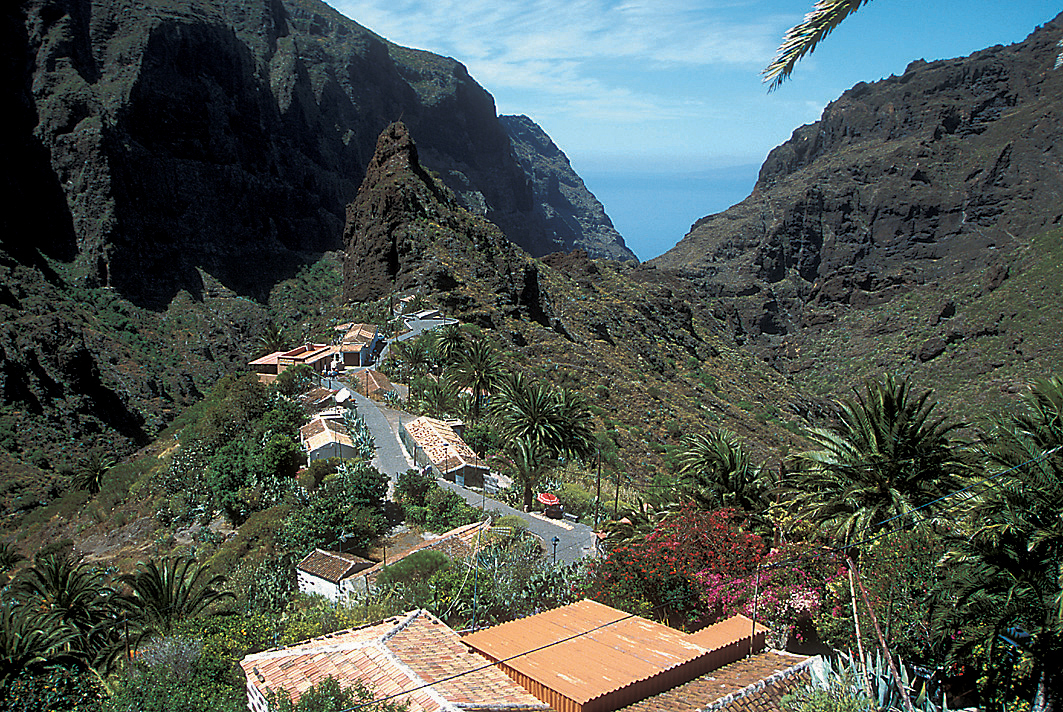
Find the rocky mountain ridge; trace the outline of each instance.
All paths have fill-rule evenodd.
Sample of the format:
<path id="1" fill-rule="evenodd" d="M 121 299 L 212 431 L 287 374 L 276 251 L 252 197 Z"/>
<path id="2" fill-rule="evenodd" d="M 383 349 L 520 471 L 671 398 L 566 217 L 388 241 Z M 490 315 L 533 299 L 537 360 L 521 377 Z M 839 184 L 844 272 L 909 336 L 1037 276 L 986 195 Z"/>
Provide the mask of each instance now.
<path id="1" fill-rule="evenodd" d="M 798 128 L 790 140 L 769 153 L 750 197 L 726 211 L 700 219 L 676 247 L 651 262 L 651 266 L 673 270 L 699 284 L 704 306 L 731 324 L 735 338 L 787 373 L 818 372 L 809 354 L 837 348 L 843 329 L 868 345 L 864 357 L 875 351 L 869 344 L 886 334 L 917 342 L 888 357 L 872 356 L 864 369 L 909 370 L 943 351 L 920 343 L 937 339 L 953 346 L 971 334 L 995 327 L 983 323 L 948 336 L 943 327 L 915 329 L 896 313 L 905 308 L 922 313 L 930 326 L 965 320 L 964 310 L 1018 273 L 1018 261 L 1030 259 L 1034 244 L 1047 259 L 1056 241 L 1038 239 L 1063 225 L 1063 70 L 1060 65 L 1063 19 L 1061 15 L 1032 33 L 1022 44 L 992 47 L 965 58 L 933 62 L 914 61 L 901 76 L 853 87 L 826 108 L 819 122 Z"/>
<path id="2" fill-rule="evenodd" d="M 270 281 L 290 275 L 291 253 L 319 253 L 340 248 L 345 204 L 354 198 L 381 129 L 401 117 L 420 142 L 423 160 L 470 207 L 497 223 L 509 238 L 535 255 L 583 246 L 582 225 L 603 222 L 604 215 L 580 215 L 578 204 L 564 218 L 577 229 L 561 234 L 549 227 L 557 206 L 537 203 L 530 177 L 515 158 L 509 135 L 496 115 L 493 99 L 457 61 L 394 45 L 316 0 L 157 0 L 132 6 L 120 0 L 31 0 L 6 20 L 5 66 L 13 68 L 5 87 L 21 114 L 18 130 L 4 139 L 27 162 L 6 169 L 5 184 L 16 188 L 28 173 L 37 179 L 33 196 L 46 200 L 58 223 L 42 240 L 45 251 L 75 259 L 92 283 L 111 285 L 140 304 L 161 307 L 181 289 L 199 293 L 204 271 L 241 294 L 261 298 Z M 614 230 L 614 251 L 633 259 Z M 26 234 L 7 234 L 5 244 L 26 241 Z M 594 255 L 601 240 L 597 232 L 586 246 Z"/>

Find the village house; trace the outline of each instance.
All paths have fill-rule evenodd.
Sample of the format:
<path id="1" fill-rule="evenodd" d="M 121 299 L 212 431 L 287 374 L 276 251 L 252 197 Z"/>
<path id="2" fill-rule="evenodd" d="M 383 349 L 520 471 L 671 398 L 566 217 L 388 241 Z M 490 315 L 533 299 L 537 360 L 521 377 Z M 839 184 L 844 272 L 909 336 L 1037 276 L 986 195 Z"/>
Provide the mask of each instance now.
<path id="1" fill-rule="evenodd" d="M 374 566 L 374 562 L 349 553 L 329 551 L 316 549 L 296 564 L 296 574 L 298 590 L 302 593 L 322 595 L 334 603 L 347 598 L 356 590 L 355 578 L 362 572 Z"/>
<path id="2" fill-rule="evenodd" d="M 266 384 L 272 383 L 276 378 L 288 368 L 297 365 L 307 365 L 317 373 L 322 374 L 331 369 L 333 365 L 334 358 L 338 352 L 338 347 L 324 344 L 307 344 L 289 351 L 277 351 L 249 362 L 250 368 L 258 374 L 259 381 Z"/>
<path id="3" fill-rule="evenodd" d="M 298 402 L 310 416 L 334 417 L 342 420 L 346 412 L 355 406 L 350 391 L 345 388 L 337 390 L 318 386 L 313 388 L 297 397 Z"/>
<path id="4" fill-rule="evenodd" d="M 575 712 L 610 712 L 688 682 L 764 648 L 767 629 L 740 615 L 691 634 L 586 599 L 575 603 L 472 633 L 462 639 L 472 649 L 499 664 L 499 668 L 554 709 Z M 581 661 L 578 667 L 571 666 L 573 660 Z"/>
<path id="5" fill-rule="evenodd" d="M 248 706 L 253 712 L 267 712 L 264 703 L 269 690 L 287 689 L 294 699 L 331 674 L 343 685 L 361 681 L 379 698 L 390 697 L 397 703 L 408 702 L 411 710 L 555 710 L 559 712 L 688 712 L 725 710 L 729 712 L 779 712 L 781 696 L 809 679 L 809 668 L 820 659 L 764 650 L 766 629 L 741 615 L 690 634 L 587 600 L 461 636 L 426 611 L 415 611 L 376 624 L 245 657 L 240 664 L 247 678 Z"/>
<path id="6" fill-rule="evenodd" d="M 465 487 L 481 488 L 490 469 L 462 439 L 455 428 L 461 428 L 461 421 L 445 421 L 423 416 L 403 424 L 400 430 L 400 439 L 416 465 L 421 467 L 431 465 L 436 475 Z"/>
<path id="7" fill-rule="evenodd" d="M 337 365 L 341 364 L 345 367 L 359 367 L 372 365 L 383 343 L 383 339 L 378 326 L 370 324 L 351 324 L 341 338 L 338 348 L 338 354 Z"/>
<path id="8" fill-rule="evenodd" d="M 350 379 L 358 393 L 375 400 L 381 400 L 389 393 L 395 393 L 395 387 L 385 375 L 376 370 L 367 368 L 352 375 Z"/>
<path id="9" fill-rule="evenodd" d="M 320 459 L 325 459 L 333 457 L 352 458 L 356 456 L 356 452 L 353 441 L 344 423 L 337 419 L 318 416 L 300 428 L 300 442 L 307 455 L 307 463 Z"/>

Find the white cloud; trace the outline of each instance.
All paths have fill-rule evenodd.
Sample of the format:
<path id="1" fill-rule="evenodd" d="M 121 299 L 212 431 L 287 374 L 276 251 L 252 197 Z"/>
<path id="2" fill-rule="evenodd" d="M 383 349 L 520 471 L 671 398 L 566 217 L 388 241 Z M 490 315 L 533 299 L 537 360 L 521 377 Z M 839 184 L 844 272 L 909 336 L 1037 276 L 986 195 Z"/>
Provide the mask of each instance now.
<path id="1" fill-rule="evenodd" d="M 638 90 L 636 78 L 644 72 L 697 71 L 711 65 L 743 66 L 753 71 L 770 57 L 784 21 L 771 19 L 754 22 L 729 20 L 729 10 L 747 3 L 680 0 L 521 0 L 336 0 L 337 9 L 393 42 L 452 56 L 468 66 L 473 76 L 497 96 L 502 89 L 543 93 L 557 109 L 576 115 L 592 114 L 615 121 L 635 121 L 690 112 L 689 100 L 665 98 L 664 86 L 655 87 L 646 79 Z"/>

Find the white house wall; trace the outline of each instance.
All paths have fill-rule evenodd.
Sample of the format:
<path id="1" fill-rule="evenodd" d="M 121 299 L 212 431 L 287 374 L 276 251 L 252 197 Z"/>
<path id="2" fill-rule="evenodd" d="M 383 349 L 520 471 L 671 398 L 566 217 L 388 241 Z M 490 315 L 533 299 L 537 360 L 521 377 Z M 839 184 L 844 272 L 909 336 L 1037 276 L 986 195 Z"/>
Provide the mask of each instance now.
<path id="1" fill-rule="evenodd" d="M 308 573 L 297 569 L 297 583 L 300 592 L 307 594 L 315 594 L 323 596 L 334 602 L 338 602 L 340 595 L 340 591 L 339 587 L 331 582 Z"/>

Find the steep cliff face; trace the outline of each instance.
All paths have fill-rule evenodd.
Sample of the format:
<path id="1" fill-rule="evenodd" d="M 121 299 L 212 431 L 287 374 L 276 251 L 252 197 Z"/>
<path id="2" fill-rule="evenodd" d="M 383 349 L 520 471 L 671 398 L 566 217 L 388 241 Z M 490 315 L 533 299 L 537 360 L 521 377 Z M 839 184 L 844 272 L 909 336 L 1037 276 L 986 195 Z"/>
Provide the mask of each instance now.
<path id="1" fill-rule="evenodd" d="M 240 293 L 261 298 L 276 280 L 291 275 L 292 254 L 339 249 L 346 203 L 353 199 L 382 128 L 401 116 L 422 147 L 422 159 L 464 202 L 500 226 L 508 238 L 537 255 L 558 249 L 545 215 L 495 113 L 493 98 L 454 60 L 395 46 L 315 0 L 173 0 L 131 4 L 118 0 L 26 0 L 5 23 L 5 91 L 16 111 L 17 135 L 7 137 L 24 162 L 5 166 L 4 187 L 27 195 L 26 180 L 34 183 L 32 194 L 49 203 L 49 217 L 38 246 L 62 258 L 74 257 L 91 284 L 111 285 L 140 304 L 161 308 L 181 289 L 200 295 L 205 272 Z M 5 237 L 5 243 L 27 242 L 26 224 L 21 234 Z"/>
<path id="2" fill-rule="evenodd" d="M 819 122 L 797 129 L 790 140 L 769 154 L 751 197 L 727 211 L 700 219 L 677 246 L 652 263 L 682 271 L 700 281 L 711 296 L 726 297 L 738 333 L 761 343 L 837 317 L 837 308 L 883 303 L 918 286 L 964 274 L 976 274 L 1008 260 L 1016 247 L 1062 222 L 1063 207 L 1063 72 L 1057 64 L 1063 32 L 1063 15 L 1012 47 L 993 47 L 964 59 L 912 63 L 902 76 L 852 88 L 828 106 Z"/>
<path id="3" fill-rule="evenodd" d="M 627 247 L 598 200 L 586 187 L 583 181 L 573 169 L 567 156 L 537 124 L 526 116 L 500 116 L 499 119 L 510 138 L 518 161 L 531 180 L 535 201 L 544 216 L 550 235 L 560 251 L 583 250 L 593 257 L 637 262 L 636 256 Z"/>
<path id="4" fill-rule="evenodd" d="M 1058 267 L 1063 241 L 1063 14 L 1011 47 L 992 47 L 963 59 L 912 63 L 902 76 L 855 86 L 826 108 L 820 121 L 797 129 L 790 140 L 768 155 L 752 195 L 729 210 L 700 219 L 677 246 L 649 264 L 688 276 L 701 289 L 700 308 L 729 323 L 735 340 L 816 393 L 844 392 L 852 383 L 890 371 L 913 374 L 943 394 L 965 392 L 967 410 L 1018 390 L 1025 379 L 1063 368 L 1057 333 L 1048 316 L 1063 293 Z"/>

